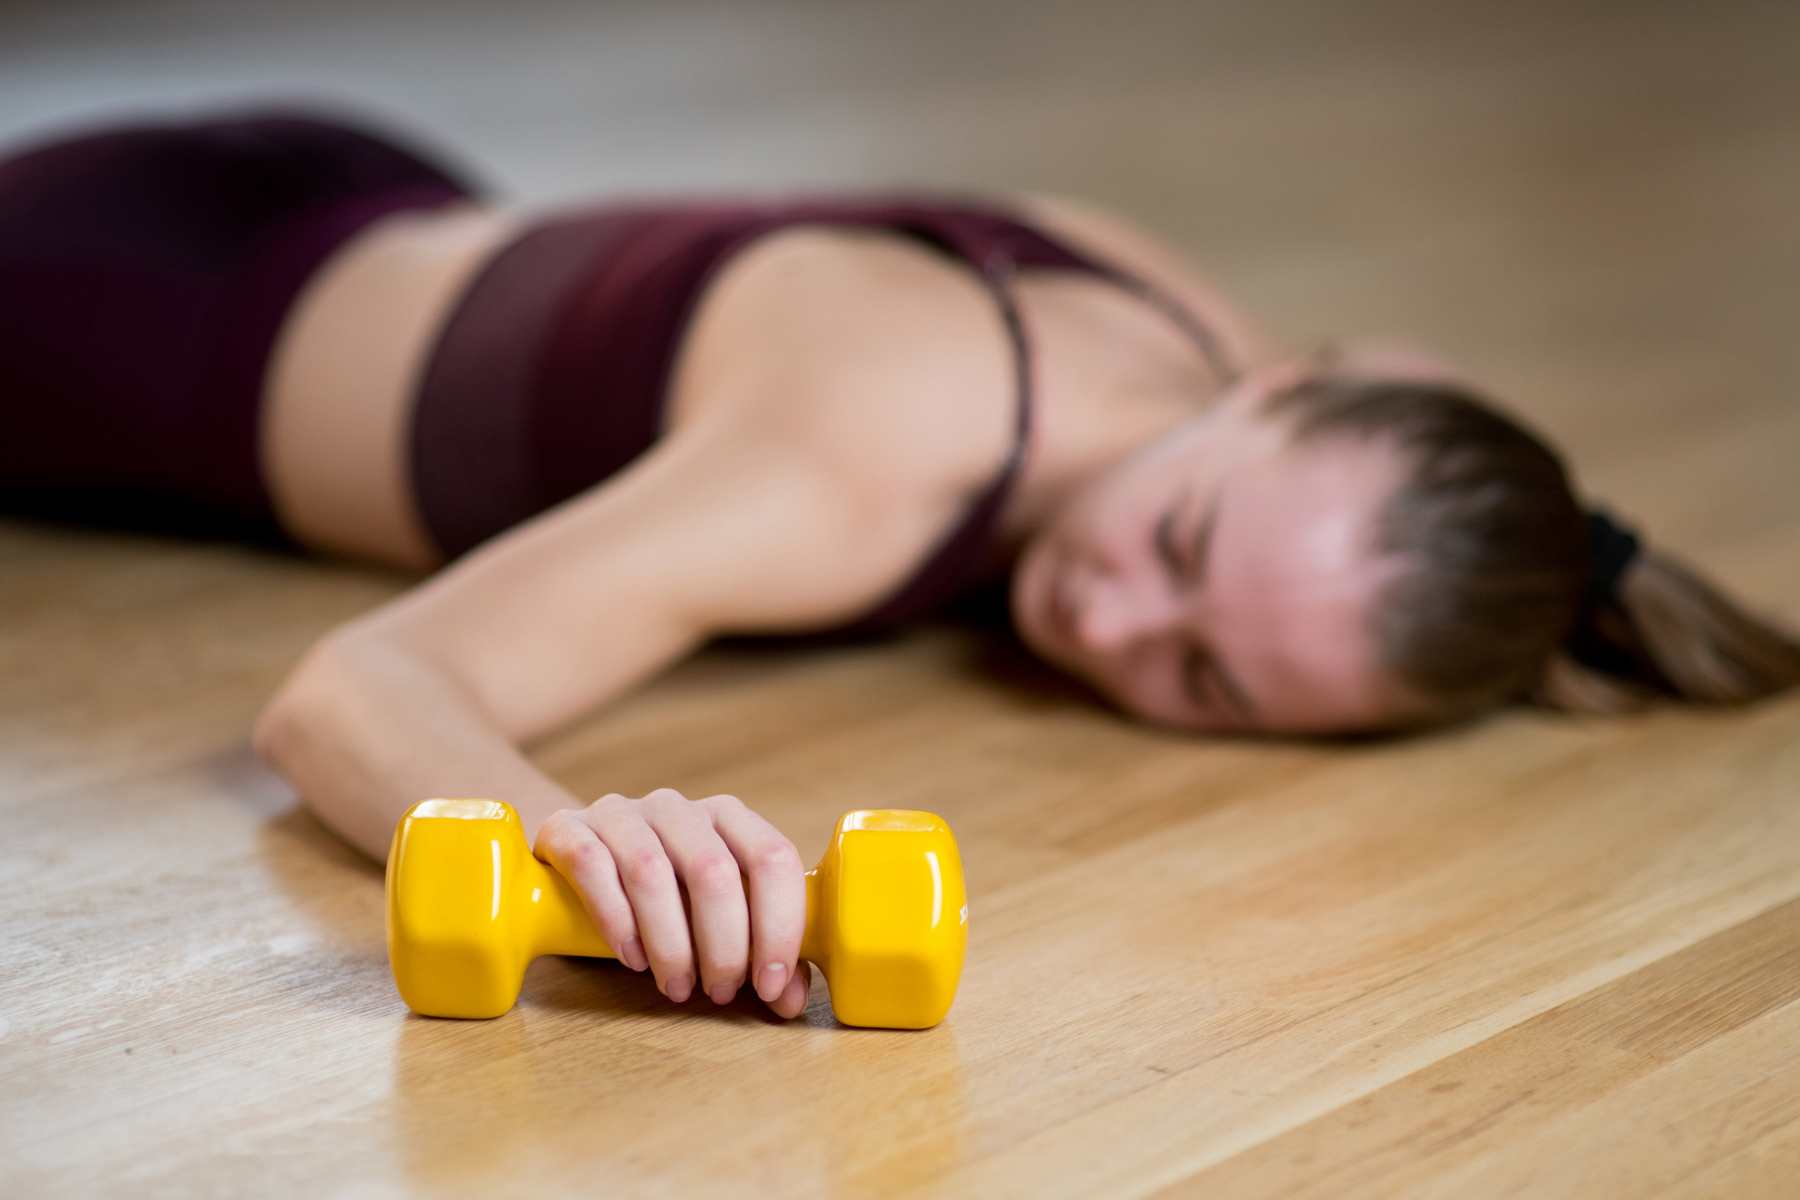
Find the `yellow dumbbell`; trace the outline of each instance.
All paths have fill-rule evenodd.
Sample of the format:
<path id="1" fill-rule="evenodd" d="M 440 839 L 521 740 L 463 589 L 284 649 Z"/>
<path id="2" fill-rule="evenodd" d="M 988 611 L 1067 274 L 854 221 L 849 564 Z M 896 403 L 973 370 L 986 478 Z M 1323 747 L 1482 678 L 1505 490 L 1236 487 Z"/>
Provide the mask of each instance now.
<path id="1" fill-rule="evenodd" d="M 386 869 L 387 942 L 396 985 L 409 1008 L 428 1016 L 490 1018 L 507 1012 L 517 1000 L 527 963 L 544 953 L 616 958 L 562 875 L 533 857 L 516 813 L 508 803 L 473 799 L 433 799 L 410 808 L 397 827 Z M 901 810 L 862 810 L 844 814 L 819 865 L 807 875 L 807 922 L 800 955 L 825 973 L 836 1018 L 846 1025 L 897 1028 L 930 1028 L 947 1014 L 958 986 L 967 940 L 967 906 L 958 850 L 948 824 L 934 814 Z"/>

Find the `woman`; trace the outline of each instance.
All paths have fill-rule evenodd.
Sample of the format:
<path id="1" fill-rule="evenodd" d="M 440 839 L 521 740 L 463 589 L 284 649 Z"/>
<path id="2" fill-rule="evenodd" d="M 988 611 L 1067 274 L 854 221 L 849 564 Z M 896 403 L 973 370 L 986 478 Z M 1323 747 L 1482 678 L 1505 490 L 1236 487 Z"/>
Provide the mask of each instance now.
<path id="1" fill-rule="evenodd" d="M 480 204 L 451 174 L 372 134 L 309 117 L 276 115 L 116 131 L 39 148 L 0 165 L 0 357 L 14 437 L 0 455 L 11 503 L 148 523 L 280 532 L 306 547 L 437 573 L 409 593 L 322 639 L 258 721 L 255 743 L 329 825 L 376 857 L 405 807 L 431 794 L 502 796 L 519 810 L 541 856 L 574 882 L 619 957 L 679 1003 L 698 989 L 724 1004 L 746 983 L 784 1017 L 804 1007 L 802 865 L 789 841 L 732 797 L 608 796 L 583 806 L 517 750 L 721 635 L 893 628 L 1009 571 L 1012 615 L 1025 644 L 1136 715 L 1197 730 L 1309 733 L 1423 726 L 1521 696 L 1576 710 L 1619 710 L 1655 697 L 1741 703 L 1800 680 L 1800 649 L 1601 517 L 1583 515 L 1556 456 L 1417 352 L 1360 353 L 1332 366 L 1297 360 L 1163 247 L 1102 215 L 1043 200 L 980 205 L 899 199 L 610 205 L 532 221 Z"/>

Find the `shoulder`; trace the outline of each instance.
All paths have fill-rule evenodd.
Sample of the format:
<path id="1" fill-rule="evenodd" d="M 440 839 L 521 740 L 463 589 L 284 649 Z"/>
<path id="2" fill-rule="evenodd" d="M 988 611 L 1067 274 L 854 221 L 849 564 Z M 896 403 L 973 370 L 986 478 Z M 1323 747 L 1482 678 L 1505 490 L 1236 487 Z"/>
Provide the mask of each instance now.
<path id="1" fill-rule="evenodd" d="M 986 480 L 1006 455 L 1017 401 L 1012 350 L 1004 321 L 986 285 L 965 265 L 902 235 L 875 229 L 799 226 L 759 239 L 727 265 L 704 295 L 688 332 L 671 386 L 671 426 L 720 421 L 742 426 L 743 436 L 806 448 L 846 486 L 875 504 L 928 505 L 958 501 Z"/>
<path id="2" fill-rule="evenodd" d="M 839 386 L 878 383 L 899 369 L 905 378 L 933 368 L 966 369 L 991 364 L 1004 346 L 1005 329 L 990 293 L 969 267 L 897 232 L 872 228 L 799 225 L 760 238 L 732 258 L 702 295 L 684 346 L 682 370 L 692 377 L 710 356 L 728 360 L 734 380 L 768 375 L 826 377 Z M 677 378 L 677 385 L 702 381 Z"/>

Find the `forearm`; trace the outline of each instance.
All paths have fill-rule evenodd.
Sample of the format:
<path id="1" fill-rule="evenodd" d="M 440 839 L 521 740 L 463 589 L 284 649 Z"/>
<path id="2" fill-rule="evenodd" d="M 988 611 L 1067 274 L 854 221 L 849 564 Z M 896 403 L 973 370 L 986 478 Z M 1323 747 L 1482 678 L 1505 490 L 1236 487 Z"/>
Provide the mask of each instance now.
<path id="1" fill-rule="evenodd" d="M 385 859 L 394 826 L 411 805 L 432 797 L 480 797 L 506 800 L 518 810 L 529 837 L 554 810 L 581 806 L 578 799 L 534 767 L 451 675 L 377 636 L 338 633 L 316 645 L 265 710 L 256 728 L 257 751 L 289 781 L 323 822 L 371 857 Z"/>

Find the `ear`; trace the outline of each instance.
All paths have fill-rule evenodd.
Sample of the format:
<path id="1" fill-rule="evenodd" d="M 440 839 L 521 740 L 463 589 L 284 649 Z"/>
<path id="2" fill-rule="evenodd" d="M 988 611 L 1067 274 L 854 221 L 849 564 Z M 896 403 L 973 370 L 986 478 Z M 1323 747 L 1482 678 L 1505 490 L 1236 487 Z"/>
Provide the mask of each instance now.
<path id="1" fill-rule="evenodd" d="M 1318 374 L 1318 366 L 1306 358 L 1282 361 L 1254 369 L 1241 377 L 1219 398 L 1218 403 L 1222 408 L 1235 409 L 1245 415 L 1253 414 L 1271 399 Z"/>
<path id="2" fill-rule="evenodd" d="M 1375 377 L 1413 383 L 1468 386 L 1470 381 L 1467 373 L 1441 355 L 1420 343 L 1399 337 L 1381 337 L 1356 341 L 1345 348 L 1336 364 L 1336 370 L 1345 376 Z"/>

